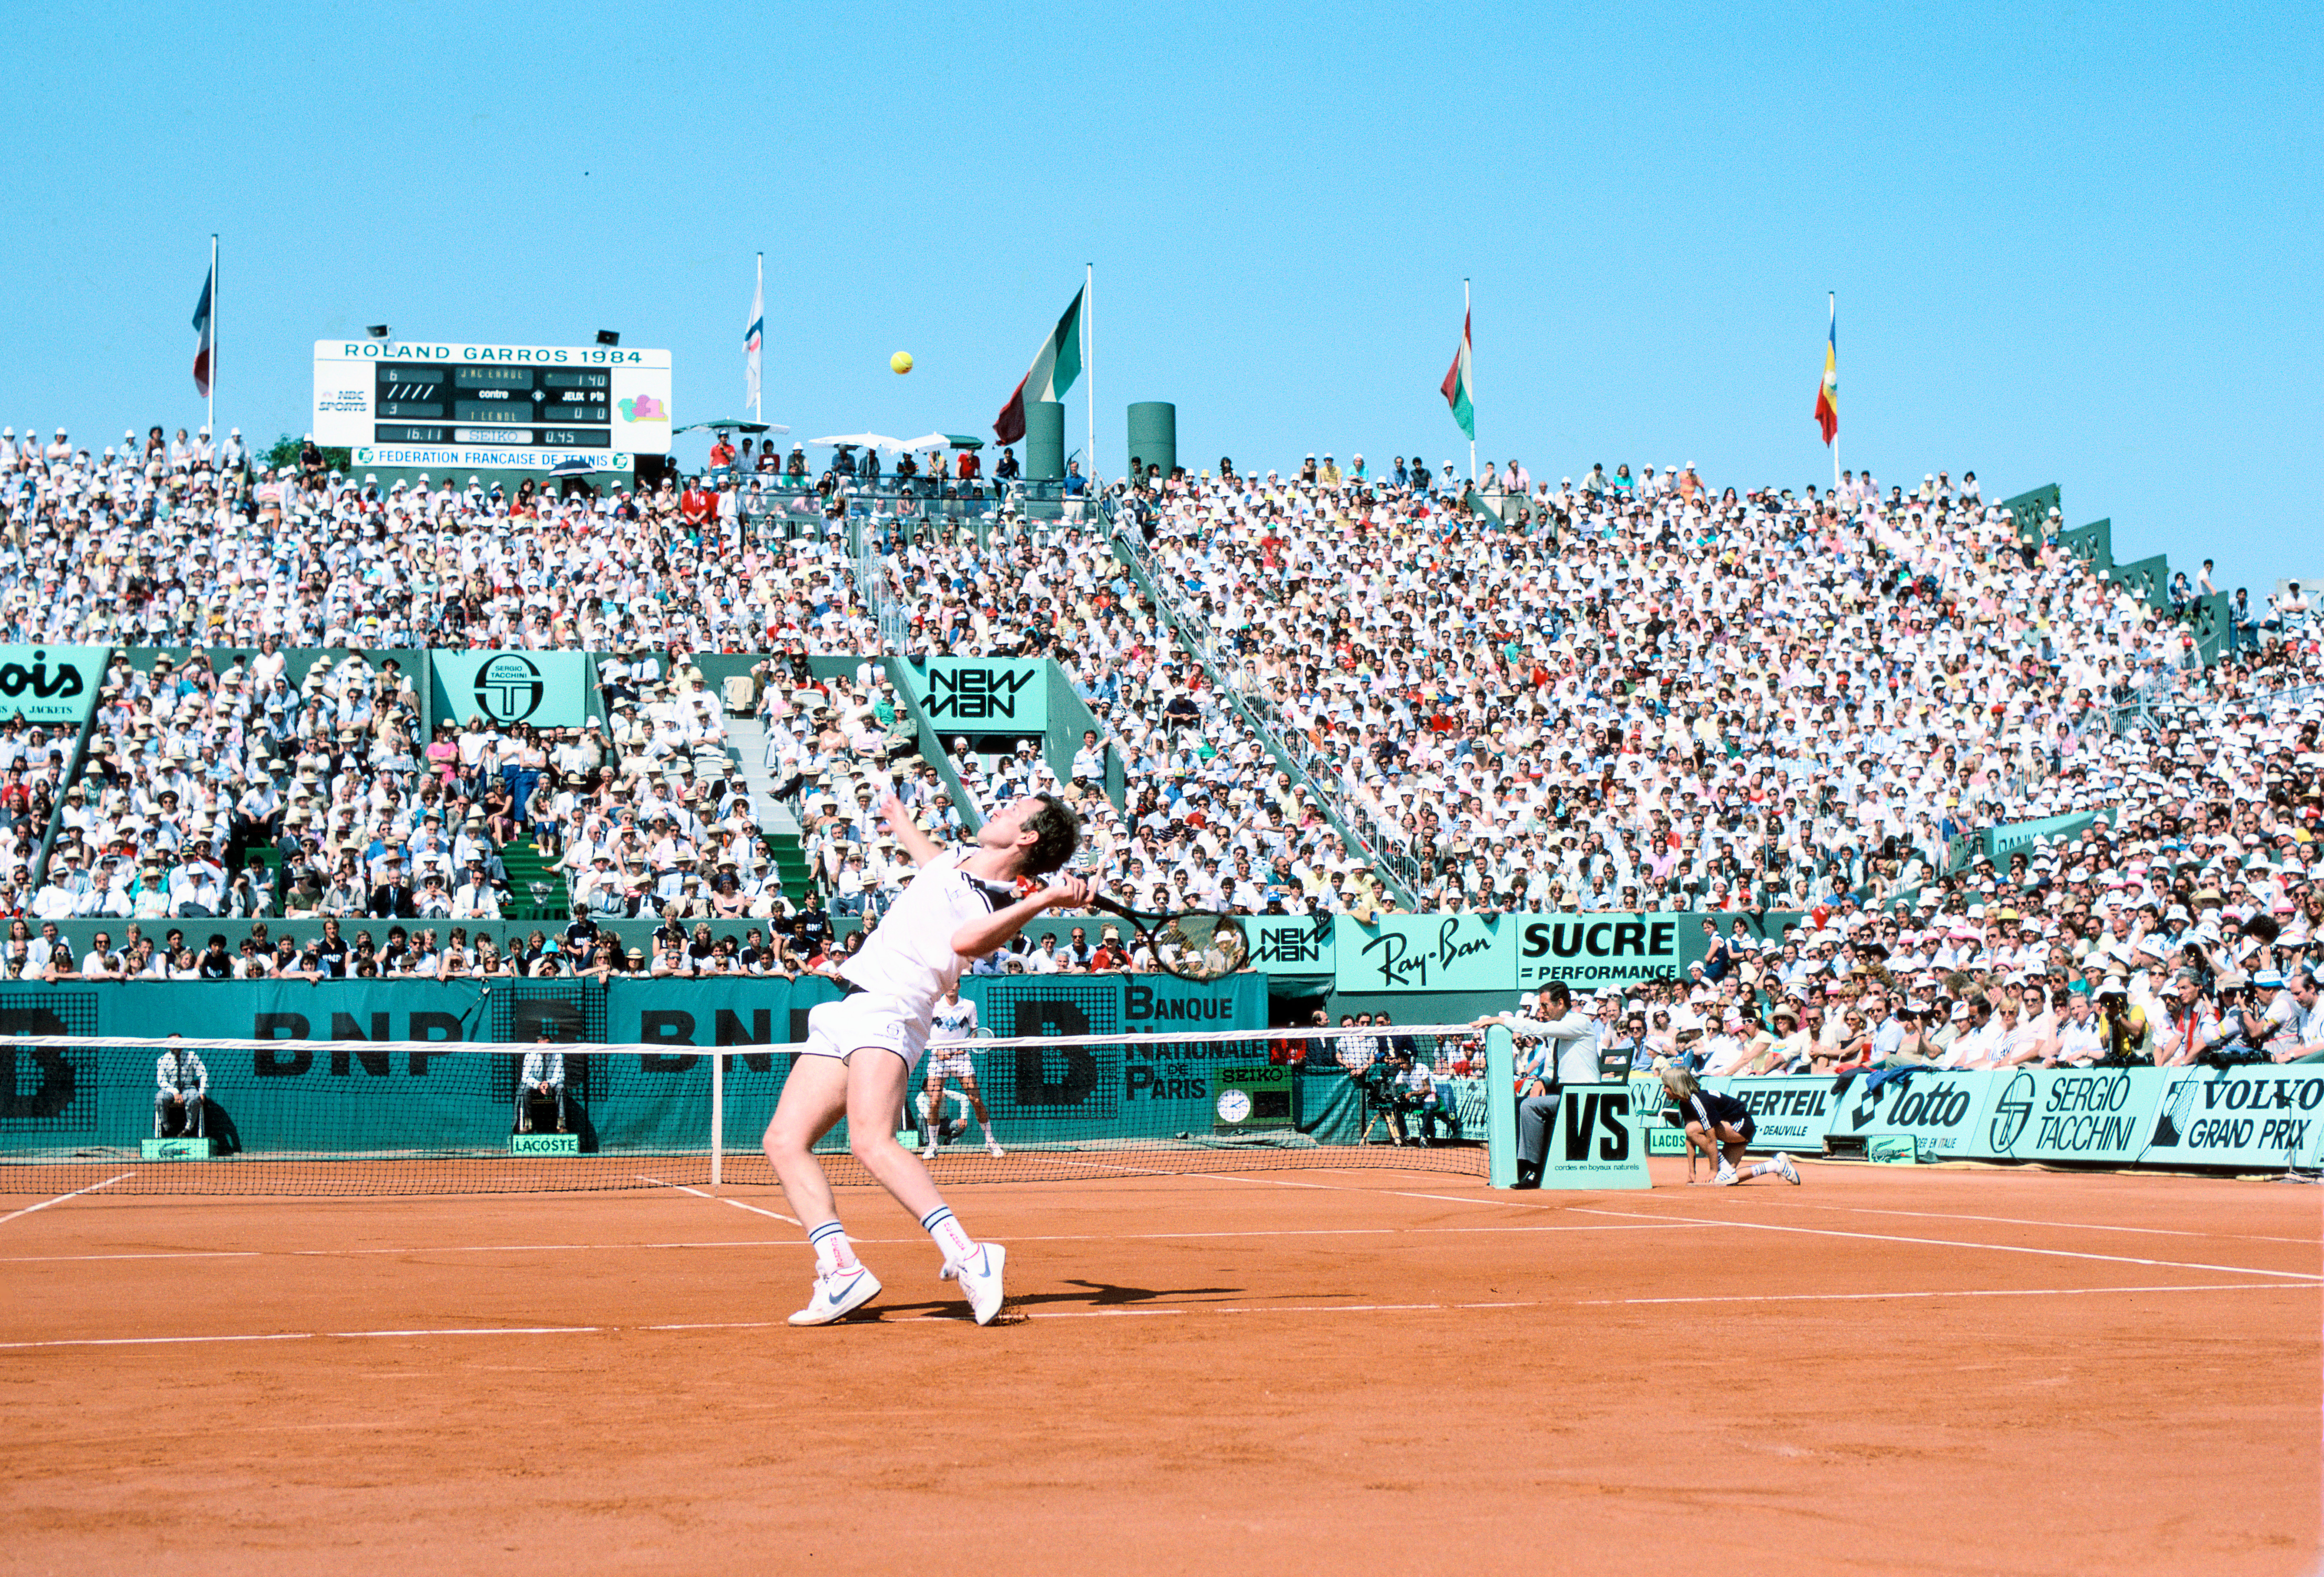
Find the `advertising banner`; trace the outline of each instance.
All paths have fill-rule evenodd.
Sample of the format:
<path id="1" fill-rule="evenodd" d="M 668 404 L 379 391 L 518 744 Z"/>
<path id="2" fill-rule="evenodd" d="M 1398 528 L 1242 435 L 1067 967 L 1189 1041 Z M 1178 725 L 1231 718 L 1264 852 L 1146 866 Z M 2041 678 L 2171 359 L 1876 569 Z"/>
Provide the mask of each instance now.
<path id="1" fill-rule="evenodd" d="M 2197 1167 L 2244 1167 L 2267 1170 L 2319 1166 L 2324 1145 L 2324 1064 L 2190 1069 L 2170 1074 L 2136 1158 L 2148 1165 Z"/>
<path id="2" fill-rule="evenodd" d="M 1651 1186 L 1646 1163 L 1646 1144 L 1631 1083 L 1563 1086 L 1559 1093 L 1548 1128 L 1546 1157 L 1540 1185 L 1542 1189 L 1640 1189 Z"/>
<path id="3" fill-rule="evenodd" d="M 1826 1136 L 1834 1139 L 1899 1137 L 1913 1140 L 1923 1158 L 1969 1157 L 1984 1139 L 1980 1124 L 1993 1098 L 1995 1079 L 1983 1072 L 1916 1071 L 1904 1076 L 1857 1075 L 1845 1091 L 1830 1095 L 1831 1119 Z"/>
<path id="4" fill-rule="evenodd" d="M 20 715 L 31 723 L 65 726 L 78 730 L 94 709 L 110 649 L 103 646 L 0 645 L 0 719 Z"/>
<path id="5" fill-rule="evenodd" d="M 1997 1091 L 1969 1154 L 1997 1159 L 2128 1163 L 2135 1160 L 2153 1133 L 2153 1116 L 2167 1074 L 2159 1069 L 2020 1069 L 1987 1074 Z"/>
<path id="6" fill-rule="evenodd" d="M 436 716 L 458 720 L 480 715 L 487 723 L 504 725 L 528 722 L 538 727 L 579 728 L 597 709 L 587 686 L 587 657 L 578 652 L 433 650 L 429 654 Z"/>
<path id="7" fill-rule="evenodd" d="M 1367 924 L 1342 917 L 1335 922 L 1335 988 L 1342 992 L 1506 991 L 1516 983 L 1518 921 L 1458 913 L 1454 915 L 1387 915 Z"/>
<path id="8" fill-rule="evenodd" d="M 1259 973 L 1276 975 L 1328 975 L 1335 971 L 1334 921 L 1329 915 L 1314 917 L 1257 917 L 1241 921 L 1250 945 L 1250 966 Z"/>
<path id="9" fill-rule="evenodd" d="M 933 658 L 927 662 L 925 707 L 928 723 L 941 732 L 1016 733 L 1037 738 L 1046 734 L 1047 724 L 1047 666 L 1044 661 Z"/>
<path id="10" fill-rule="evenodd" d="M 1535 916 L 1513 922 L 1519 927 L 1517 985 L 1528 991 L 1552 981 L 1563 981 L 1579 994 L 1599 987 L 1675 977 L 1683 973 L 1686 960 L 1681 955 L 1688 917 L 1665 913 Z M 1693 928 L 1700 936 L 1699 916 Z"/>
<path id="11" fill-rule="evenodd" d="M 1735 1077 L 1705 1078 L 1703 1084 L 1739 1100 L 1754 1115 L 1753 1148 L 1821 1154 L 1837 1098 L 1831 1092 L 1832 1081 L 1827 1077 Z"/>

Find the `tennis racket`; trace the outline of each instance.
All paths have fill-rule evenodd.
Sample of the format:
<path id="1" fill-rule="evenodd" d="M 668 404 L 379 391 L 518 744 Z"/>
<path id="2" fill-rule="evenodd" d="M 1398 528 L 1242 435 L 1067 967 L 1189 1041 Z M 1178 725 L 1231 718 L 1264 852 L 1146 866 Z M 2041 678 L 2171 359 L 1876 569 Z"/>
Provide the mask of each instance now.
<path id="1" fill-rule="evenodd" d="M 1091 905 L 1127 921 L 1137 932 L 1130 952 L 1143 945 L 1160 970 L 1180 978 L 1199 982 L 1215 981 L 1248 966 L 1250 951 L 1242 917 L 1210 911 L 1186 911 L 1159 915 L 1139 913 L 1103 897 L 1092 895 Z"/>

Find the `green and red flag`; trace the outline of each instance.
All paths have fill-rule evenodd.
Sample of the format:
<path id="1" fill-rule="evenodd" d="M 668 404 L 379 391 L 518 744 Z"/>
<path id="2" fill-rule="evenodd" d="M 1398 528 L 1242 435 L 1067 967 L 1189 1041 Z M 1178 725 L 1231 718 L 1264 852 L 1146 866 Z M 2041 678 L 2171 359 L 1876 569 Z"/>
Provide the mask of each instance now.
<path id="1" fill-rule="evenodd" d="M 1463 329 L 1456 356 L 1441 386 L 1441 391 L 1457 423 L 1472 441 L 1475 436 L 1472 402 L 1471 318 L 1464 312 Z"/>

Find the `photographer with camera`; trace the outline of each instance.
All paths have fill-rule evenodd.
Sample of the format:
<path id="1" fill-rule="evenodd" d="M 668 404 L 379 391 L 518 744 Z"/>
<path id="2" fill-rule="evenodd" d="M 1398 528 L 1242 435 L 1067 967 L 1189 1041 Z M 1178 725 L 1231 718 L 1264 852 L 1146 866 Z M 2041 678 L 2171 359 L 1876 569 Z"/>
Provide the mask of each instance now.
<path id="1" fill-rule="evenodd" d="M 2153 1065 L 2155 1032 L 2144 1009 L 2130 1003 L 2126 976 L 2109 975 L 2097 991 L 2103 1054 L 2094 1065 L 2100 1067 L 2123 1067 Z"/>

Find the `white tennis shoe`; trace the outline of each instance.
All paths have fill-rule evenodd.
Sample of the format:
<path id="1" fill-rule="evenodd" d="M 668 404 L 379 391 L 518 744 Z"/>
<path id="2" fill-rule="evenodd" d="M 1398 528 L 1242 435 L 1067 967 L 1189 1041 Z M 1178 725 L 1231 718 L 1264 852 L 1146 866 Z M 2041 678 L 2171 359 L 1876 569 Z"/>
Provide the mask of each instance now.
<path id="1" fill-rule="evenodd" d="M 996 1158 L 1001 1157 L 1006 1152 L 997 1139 L 988 1137 L 985 1147 L 987 1154 L 991 1157 Z"/>
<path id="2" fill-rule="evenodd" d="M 947 1261 L 940 1274 L 945 1279 L 958 1278 L 969 1302 L 977 1324 L 988 1324 L 999 1312 L 1004 1300 L 1003 1276 L 1007 1250 L 999 1244 L 979 1243 L 967 1260 Z"/>
<path id="3" fill-rule="evenodd" d="M 1778 1168 L 1784 1180 L 1794 1185 L 1800 1185 L 1802 1179 L 1789 1153 L 1779 1153 L 1776 1158 Z"/>
<path id="4" fill-rule="evenodd" d="M 826 1275 L 818 1275 L 808 1305 L 788 1316 L 788 1323 L 795 1326 L 810 1326 L 834 1323 L 871 1301 L 882 1289 L 875 1276 L 860 1265 Z"/>
<path id="5" fill-rule="evenodd" d="M 1722 1163 L 1714 1179 L 1714 1185 L 1720 1186 L 1731 1186 L 1738 1185 L 1739 1179 L 1734 1167 Z"/>

